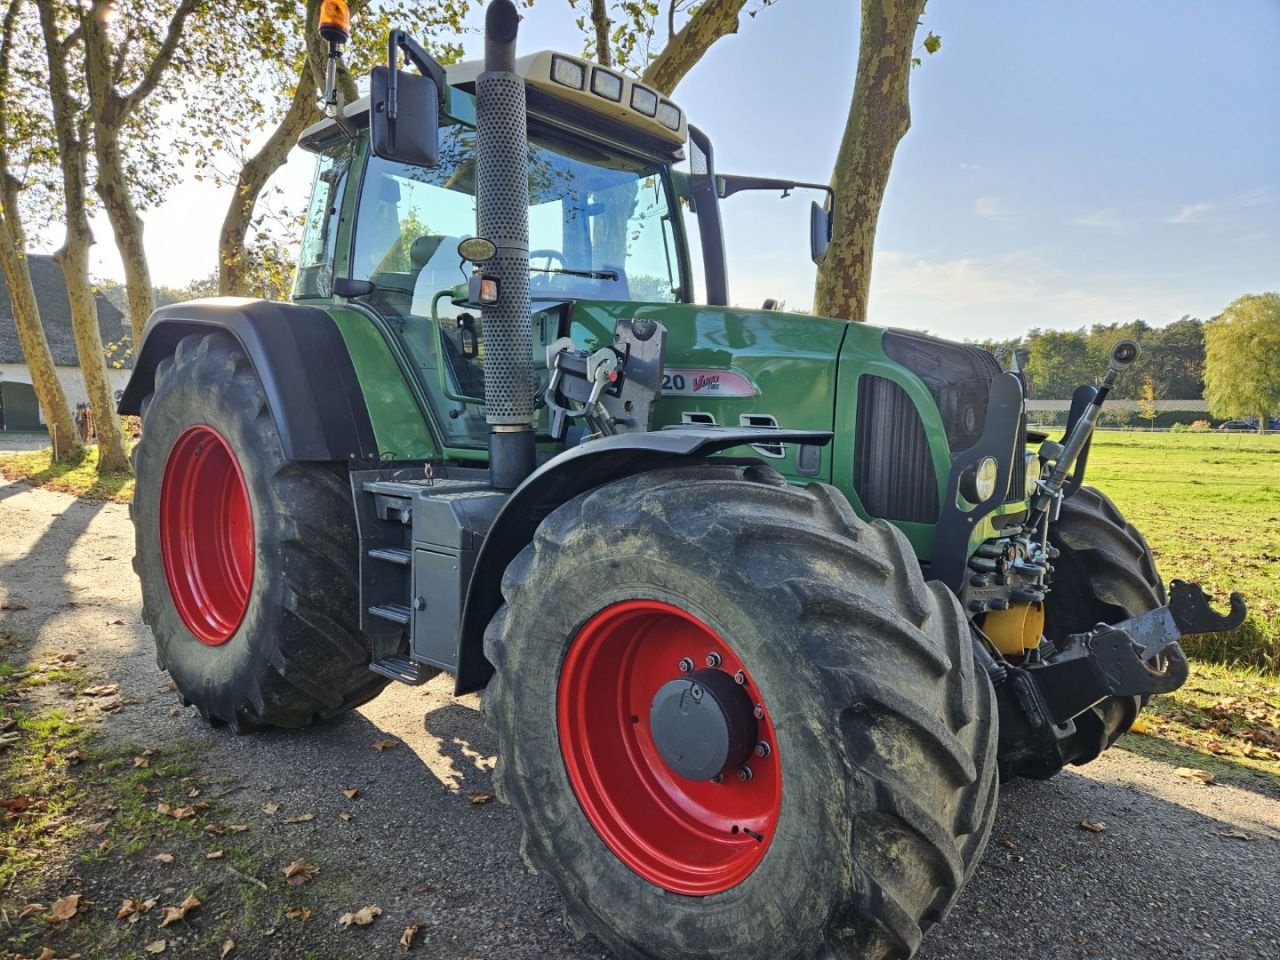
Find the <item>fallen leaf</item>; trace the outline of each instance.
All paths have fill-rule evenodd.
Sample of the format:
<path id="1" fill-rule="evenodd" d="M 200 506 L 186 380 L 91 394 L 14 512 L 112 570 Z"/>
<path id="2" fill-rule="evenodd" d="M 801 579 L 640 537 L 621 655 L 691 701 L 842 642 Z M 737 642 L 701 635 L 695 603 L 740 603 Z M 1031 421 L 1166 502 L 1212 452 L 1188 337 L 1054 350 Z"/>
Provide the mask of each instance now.
<path id="1" fill-rule="evenodd" d="M 471 793 L 468 797 L 469 803 L 473 805 L 481 805 L 486 804 L 495 799 L 495 793 L 486 791 Z"/>
<path id="2" fill-rule="evenodd" d="M 269 815 L 274 815 L 280 810 L 280 804 L 272 802 L 268 802 L 262 808 L 263 812 Z"/>
<path id="3" fill-rule="evenodd" d="M 341 820 L 348 822 L 354 820 L 354 815 L 347 811 L 341 811 L 338 815 Z"/>
<path id="4" fill-rule="evenodd" d="M 1214 774 L 1208 771 L 1196 768 L 1180 767 L 1174 771 L 1176 776 L 1186 779 L 1200 782 L 1205 785 L 1211 785 L 1216 782 Z"/>
<path id="5" fill-rule="evenodd" d="M 1251 842 L 1255 842 L 1259 839 L 1257 837 L 1241 831 L 1235 830 L 1227 830 L 1229 831 L 1220 832 L 1219 836 L 1226 838 L 1234 839 Z"/>
<path id="6" fill-rule="evenodd" d="M 54 902 L 47 920 L 51 923 L 68 920 L 75 916 L 81 907 L 81 894 L 71 894 Z"/>
<path id="7" fill-rule="evenodd" d="M 228 829 L 227 827 L 219 824 L 208 824 L 204 829 L 205 833 L 218 836 L 222 836 L 226 834 Z"/>
<path id="8" fill-rule="evenodd" d="M 207 860 L 214 860 L 223 858 L 225 854 L 225 850 L 217 850 L 206 853 L 205 858 Z"/>
<path id="9" fill-rule="evenodd" d="M 382 913 L 381 908 L 375 905 L 368 905 L 353 913 L 347 913 L 340 916 L 338 922 L 342 926 L 347 927 L 351 925 L 366 926 L 372 923 L 376 917 Z"/>
<path id="10" fill-rule="evenodd" d="M 145 952 L 153 954 L 158 954 L 165 951 L 167 944 L 166 940 L 162 939 L 146 944 L 143 948 Z"/>
<path id="11" fill-rule="evenodd" d="M 76 765 L 87 759 L 87 757 L 82 751 L 77 748 L 68 752 L 64 757 L 70 767 Z"/>
<path id="12" fill-rule="evenodd" d="M 86 829 L 88 833 L 96 835 L 101 835 L 110 827 L 111 821 L 109 820 L 99 822 L 89 825 Z"/>
<path id="13" fill-rule="evenodd" d="M 250 828 L 247 824 L 229 824 L 226 828 L 228 832 L 235 833 L 247 832 Z"/>
<path id="14" fill-rule="evenodd" d="M 19 796 L 11 799 L 0 801 L 0 808 L 6 809 L 12 812 L 20 812 L 32 807 L 32 800 L 27 796 Z"/>
<path id="15" fill-rule="evenodd" d="M 183 806 L 175 808 L 166 803 L 162 802 L 157 805 L 156 812 L 180 820 L 194 817 L 196 812 L 194 806 Z"/>
<path id="16" fill-rule="evenodd" d="M 116 619 L 107 621 L 107 625 L 125 625 L 125 621 L 121 619 Z"/>
<path id="17" fill-rule="evenodd" d="M 311 917 L 312 912 L 309 908 L 302 906 L 294 906 L 286 909 L 285 914 L 286 918 L 295 920 L 304 921 Z"/>
<path id="18" fill-rule="evenodd" d="M 298 859 L 282 869 L 287 883 L 295 886 L 299 886 L 305 883 L 315 874 L 319 872 L 319 867 L 308 862 L 304 859 Z"/>
<path id="19" fill-rule="evenodd" d="M 998 845 L 1006 849 L 1014 849 L 1015 843 L 1011 840 L 1007 839 L 1003 839 L 998 841 Z"/>
<path id="20" fill-rule="evenodd" d="M 1101 833 L 1106 832 L 1107 828 L 1106 823 L 1086 820 L 1081 820 L 1078 825 L 1080 829 L 1095 833 Z"/>
<path id="21" fill-rule="evenodd" d="M 42 947 L 40 953 L 33 960 L 54 960 L 55 956 L 55 952 L 49 947 Z"/>
<path id="22" fill-rule="evenodd" d="M 154 856 L 153 859 L 162 863 L 169 864 L 174 862 L 174 856 L 167 853 L 161 853 Z"/>
<path id="23" fill-rule="evenodd" d="M 399 940 L 399 944 L 404 950 L 408 951 L 411 947 L 414 938 L 421 928 L 420 924 L 413 924 L 405 928 Z"/>
<path id="24" fill-rule="evenodd" d="M 188 913 L 202 904 L 193 894 L 189 894 L 178 906 L 165 907 L 165 914 L 160 924 L 161 928 L 184 919 Z"/>
<path id="25" fill-rule="evenodd" d="M 136 900 L 127 897 L 118 908 L 116 918 L 119 920 L 129 917 L 137 913 L 139 904 Z"/>
<path id="26" fill-rule="evenodd" d="M 199 796 L 201 792 L 199 788 L 192 787 L 188 793 L 188 798 L 194 798 Z"/>
<path id="27" fill-rule="evenodd" d="M 84 696 L 91 697 L 102 697 L 111 696 L 119 693 L 121 688 L 119 683 L 110 683 L 87 687 L 80 693 Z"/>
<path id="28" fill-rule="evenodd" d="M 202 811 L 210 809 L 210 805 L 208 801 L 198 800 L 190 806 L 194 811 Z"/>
<path id="29" fill-rule="evenodd" d="M 397 747 L 400 741 L 393 739 L 385 739 L 373 742 L 371 745 L 374 750 L 380 752 Z"/>
<path id="30" fill-rule="evenodd" d="M 33 902 L 24 906 L 18 915 L 18 919 L 25 919 L 33 915 L 45 911 L 45 904 Z"/>
<path id="31" fill-rule="evenodd" d="M 313 821 L 316 816 L 312 811 L 298 816 L 288 817 L 284 818 L 282 822 L 286 824 L 293 824 Z"/>
<path id="32" fill-rule="evenodd" d="M 235 941 L 231 939 L 227 939 L 222 945 L 218 960 L 224 960 L 236 947 Z"/>
<path id="33" fill-rule="evenodd" d="M 8 731 L 17 725 L 17 719 L 12 717 L 7 717 L 5 718 L 0 718 L 0 733 Z"/>
<path id="34" fill-rule="evenodd" d="M 24 604 L 13 602 L 6 602 L 1 604 L 0 605 L 0 610 L 9 611 L 20 611 L 27 610 L 30 608 Z"/>
<path id="35" fill-rule="evenodd" d="M 342 789 L 342 792 L 348 800 L 355 800 L 361 791 L 357 788 Z"/>

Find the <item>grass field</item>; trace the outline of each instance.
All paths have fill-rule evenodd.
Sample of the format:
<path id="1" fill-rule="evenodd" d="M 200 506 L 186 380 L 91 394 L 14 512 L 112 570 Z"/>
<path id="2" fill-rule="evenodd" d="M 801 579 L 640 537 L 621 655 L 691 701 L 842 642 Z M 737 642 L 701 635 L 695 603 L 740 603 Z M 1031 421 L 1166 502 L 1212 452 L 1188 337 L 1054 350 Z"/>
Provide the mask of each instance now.
<path id="1" fill-rule="evenodd" d="M 1223 663 L 1246 664 L 1274 674 L 1280 673 L 1280 435 L 1100 432 L 1095 436 L 1087 474 L 1088 481 L 1105 491 L 1148 539 L 1166 582 L 1174 578 L 1200 582 L 1222 610 L 1231 590 L 1241 591 L 1250 607 L 1246 624 L 1229 634 L 1190 638 L 1184 644 L 1190 655 Z"/>
<path id="2" fill-rule="evenodd" d="M 79 461 L 72 463 L 52 463 L 52 452 L 49 448 L 32 452 L 0 455 L 0 474 L 10 480 L 20 480 L 88 499 L 129 502 L 133 497 L 134 479 L 131 474 L 121 473 L 98 474 L 98 448 L 91 445 Z"/>

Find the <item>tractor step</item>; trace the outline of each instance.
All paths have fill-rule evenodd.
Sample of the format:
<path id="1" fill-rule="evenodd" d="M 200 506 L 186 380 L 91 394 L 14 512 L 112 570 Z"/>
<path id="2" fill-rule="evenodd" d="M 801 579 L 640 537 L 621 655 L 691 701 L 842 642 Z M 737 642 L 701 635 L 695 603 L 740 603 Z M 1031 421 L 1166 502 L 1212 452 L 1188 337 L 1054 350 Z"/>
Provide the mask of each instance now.
<path id="1" fill-rule="evenodd" d="M 371 671 L 399 682 L 414 686 L 418 686 L 427 683 L 437 672 L 403 656 L 394 656 L 371 662 L 369 667 Z"/>
<path id="2" fill-rule="evenodd" d="M 486 489 L 487 483 L 477 480 L 451 479 L 439 478 L 434 479 L 390 480 L 371 480 L 363 482 L 363 488 L 366 493 L 388 496 L 412 498 L 424 493 L 429 494 L 438 493 L 457 492 L 470 489 Z"/>
<path id="3" fill-rule="evenodd" d="M 410 623 L 412 611 L 408 603 L 397 603 L 393 602 L 375 605 L 368 608 L 368 613 L 383 620 L 402 625 L 406 625 Z"/>
<path id="4" fill-rule="evenodd" d="M 409 566 L 411 562 L 411 552 L 408 548 L 392 547 L 368 549 L 369 558 L 381 560 L 401 566 Z"/>

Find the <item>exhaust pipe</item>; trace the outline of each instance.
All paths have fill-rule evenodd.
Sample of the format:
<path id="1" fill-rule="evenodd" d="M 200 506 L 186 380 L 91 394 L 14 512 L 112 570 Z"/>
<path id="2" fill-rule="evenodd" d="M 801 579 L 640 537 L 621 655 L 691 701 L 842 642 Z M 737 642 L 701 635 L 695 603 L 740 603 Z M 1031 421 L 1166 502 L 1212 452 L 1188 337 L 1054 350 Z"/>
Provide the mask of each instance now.
<path id="1" fill-rule="evenodd" d="M 485 266 L 485 274 L 499 280 L 498 302 L 483 308 L 485 412 L 490 431 L 489 451 L 492 488 L 511 491 L 535 468 L 534 399 L 528 233 L 528 155 L 525 84 L 514 72 L 519 15 L 512 0 L 492 0 L 486 11 L 484 71 L 476 81 L 477 235 L 493 241 L 498 252 Z"/>

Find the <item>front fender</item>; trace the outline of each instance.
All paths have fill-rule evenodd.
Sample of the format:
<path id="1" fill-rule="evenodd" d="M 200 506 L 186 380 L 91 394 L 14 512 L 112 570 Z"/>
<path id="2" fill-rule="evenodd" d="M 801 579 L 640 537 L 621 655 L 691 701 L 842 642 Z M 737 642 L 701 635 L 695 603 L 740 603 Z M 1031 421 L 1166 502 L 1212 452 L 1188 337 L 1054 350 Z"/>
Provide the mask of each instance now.
<path id="1" fill-rule="evenodd" d="M 344 340 L 332 318 L 319 307 L 241 298 L 213 298 L 165 306 L 155 311 L 148 323 L 131 378 L 118 405 L 119 414 L 139 414 L 142 400 L 154 390 L 155 369 L 163 359 L 173 354 L 183 337 L 221 330 L 238 341 L 261 381 L 287 458 L 301 461 L 378 460 L 378 449 L 361 387 Z"/>
<path id="2" fill-rule="evenodd" d="M 709 456 L 731 448 L 761 442 L 825 445 L 833 438 L 830 432 L 749 428 L 686 426 L 645 433 L 612 435 L 573 448 L 542 465 L 515 490 L 492 523 L 479 554 L 468 588 L 459 634 L 456 683 L 456 694 L 482 689 L 494 670 L 482 651 L 485 628 L 503 602 L 500 587 L 504 570 L 531 540 L 539 524 L 560 505 L 581 494 L 616 479 Z"/>

